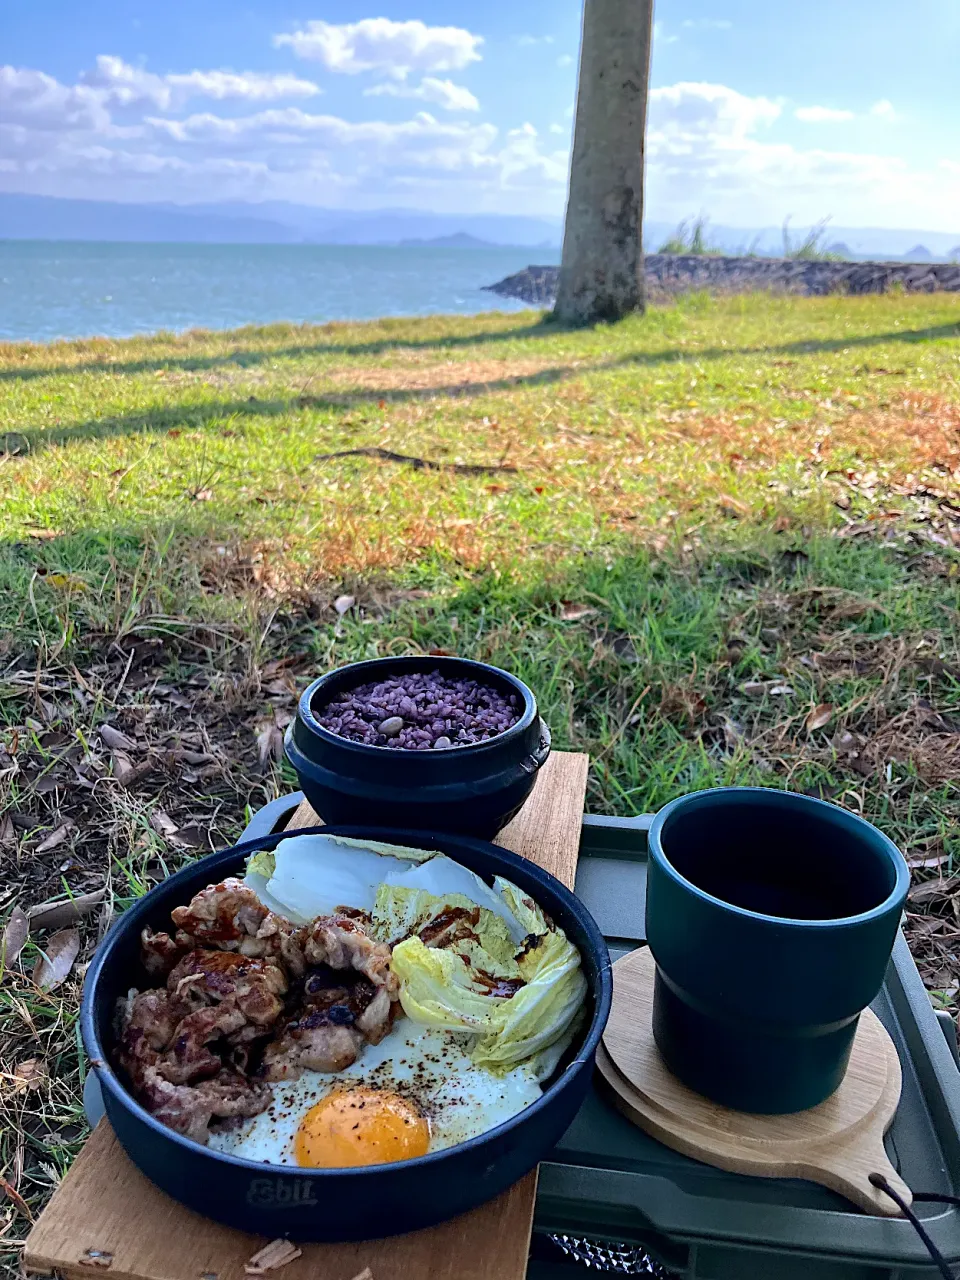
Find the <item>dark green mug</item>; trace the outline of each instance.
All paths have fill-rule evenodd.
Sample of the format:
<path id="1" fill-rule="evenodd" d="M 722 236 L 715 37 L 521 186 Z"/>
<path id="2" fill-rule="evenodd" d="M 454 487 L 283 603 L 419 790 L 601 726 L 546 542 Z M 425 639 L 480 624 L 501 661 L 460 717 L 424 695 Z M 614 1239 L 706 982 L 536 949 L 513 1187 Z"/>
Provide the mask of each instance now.
<path id="1" fill-rule="evenodd" d="M 814 1106 L 830 1096 L 843 1080 L 860 1013 L 879 994 L 909 885 L 909 871 L 897 847 L 874 826 L 837 806 L 796 794 L 760 788 L 723 788 L 691 794 L 669 804 L 657 814 L 650 829 L 646 916 L 647 939 L 657 965 L 653 1021 L 654 1039 L 667 1066 L 686 1086 L 719 1103 L 743 1111 L 768 1114 L 790 1113 Z"/>

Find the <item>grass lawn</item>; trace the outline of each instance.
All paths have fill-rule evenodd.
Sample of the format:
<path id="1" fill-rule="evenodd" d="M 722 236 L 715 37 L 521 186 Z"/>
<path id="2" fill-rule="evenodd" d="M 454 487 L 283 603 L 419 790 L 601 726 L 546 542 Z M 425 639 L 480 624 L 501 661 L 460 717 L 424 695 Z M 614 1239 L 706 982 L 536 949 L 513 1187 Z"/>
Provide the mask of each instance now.
<path id="1" fill-rule="evenodd" d="M 960 300 L 943 295 L 850 299 L 692 298 L 614 327 L 570 332 L 530 315 L 495 315 L 0 347 L 0 925 L 15 913 L 67 895 L 100 895 L 82 916 L 78 964 L 56 990 L 42 991 L 29 976 L 51 933 L 37 928 L 0 981 L 0 1227 L 11 1270 L 21 1236 L 84 1139 L 75 1017 L 82 968 L 107 920 L 173 866 L 236 837 L 248 811 L 293 785 L 277 749 L 300 687 L 317 671 L 359 657 L 440 648 L 512 668 L 537 691 L 557 747 L 587 749 L 593 758 L 589 802 L 593 812 L 643 813 L 688 789 L 733 782 L 785 786 L 830 798 L 879 823 L 908 853 L 917 878 L 909 913 L 910 939 L 935 1002 L 955 1008 L 957 989 L 960 749 Z"/>

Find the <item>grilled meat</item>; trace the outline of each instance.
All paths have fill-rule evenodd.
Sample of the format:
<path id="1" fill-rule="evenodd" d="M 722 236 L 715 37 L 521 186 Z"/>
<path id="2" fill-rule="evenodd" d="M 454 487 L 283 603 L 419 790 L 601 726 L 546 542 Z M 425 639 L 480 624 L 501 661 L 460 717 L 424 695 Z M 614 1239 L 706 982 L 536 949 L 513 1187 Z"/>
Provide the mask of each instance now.
<path id="1" fill-rule="evenodd" d="M 166 932 L 155 932 L 146 926 L 141 933 L 141 959 L 146 970 L 151 976 L 165 979 L 183 954 L 185 948 Z"/>
<path id="2" fill-rule="evenodd" d="M 157 1119 L 171 1128 L 203 1144 L 208 1140 L 210 1120 L 237 1117 L 251 1117 L 261 1113 L 269 1105 L 271 1094 L 270 1088 L 227 1069 L 222 1070 L 217 1077 L 191 1086 L 174 1084 L 164 1079 L 155 1068 L 149 1068 L 144 1072 L 139 1092 L 140 1101 Z"/>
<path id="3" fill-rule="evenodd" d="M 287 992 L 288 982 L 281 968 L 271 961 L 213 949 L 195 949 L 184 955 L 167 977 L 167 988 L 177 1005 L 191 1011 L 211 1005 L 227 1005 L 238 1010 L 243 1020 L 268 1028 L 276 1022 L 283 1010 L 282 996 Z"/>
<path id="4" fill-rule="evenodd" d="M 174 909 L 172 919 L 177 928 L 174 939 L 165 934 L 151 934 L 143 938 L 144 962 L 149 972 L 163 973 L 167 958 L 196 948 L 211 947 L 255 958 L 269 959 L 283 964 L 292 977 L 301 977 L 305 969 L 303 946 L 307 930 L 264 908 L 254 892 L 237 879 L 230 877 L 219 884 L 209 886 L 196 895 L 187 906 Z"/>
<path id="5" fill-rule="evenodd" d="M 177 907 L 170 914 L 176 929 L 198 942 L 217 945 L 228 950 L 238 950 L 242 939 L 255 937 L 264 919 L 269 913 L 253 891 L 236 878 L 231 877 L 216 885 L 211 885 L 197 894 L 187 906 Z"/>
<path id="6" fill-rule="evenodd" d="M 365 1042 L 378 1043 L 390 1028 L 396 1007 L 385 987 L 376 987 L 370 980 L 354 970 L 335 970 L 327 964 L 310 971 L 305 979 L 301 1010 L 298 1018 L 288 1024 L 280 1036 L 268 1045 L 264 1055 L 263 1071 L 268 1080 L 294 1079 L 305 1069 L 329 1072 L 341 1071 L 356 1060 Z"/>
<path id="7" fill-rule="evenodd" d="M 385 986 L 391 998 L 396 999 L 398 994 L 396 979 L 390 970 L 391 950 L 388 944 L 376 942 L 368 936 L 358 921 L 343 913 L 318 918 L 308 927 L 304 947 L 305 958 L 310 965 L 326 965 L 335 970 L 353 969 L 367 977 L 374 986 Z"/>
<path id="8" fill-rule="evenodd" d="M 343 909 L 301 928 L 267 910 L 241 881 L 228 878 L 199 892 L 187 906 L 173 909 L 174 935 L 145 928 L 141 940 L 144 966 L 152 976 L 165 979 L 165 989 L 131 993 L 118 1003 L 118 1061 L 129 1076 L 135 1095 L 161 1121 L 199 1141 L 206 1141 L 211 1121 L 230 1116 L 253 1116 L 269 1105 L 269 1082 L 296 1078 L 305 1068 L 329 1073 L 342 1070 L 357 1060 L 365 1043 L 378 1044 L 390 1028 L 398 1006 L 398 985 L 390 970 L 391 948 L 368 937 L 366 914 Z M 256 1066 L 265 1044 L 255 1082 L 246 1073 Z"/>

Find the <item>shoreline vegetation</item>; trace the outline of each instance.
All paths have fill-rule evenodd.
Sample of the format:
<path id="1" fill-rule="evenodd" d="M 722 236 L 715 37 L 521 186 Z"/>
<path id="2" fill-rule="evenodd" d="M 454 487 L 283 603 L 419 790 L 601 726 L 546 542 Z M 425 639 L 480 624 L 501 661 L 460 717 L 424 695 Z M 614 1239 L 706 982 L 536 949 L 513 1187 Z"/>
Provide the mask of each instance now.
<path id="1" fill-rule="evenodd" d="M 914 879 L 906 915 L 908 938 L 935 1006 L 956 1012 L 959 987 L 955 948 L 960 839 L 960 307 L 953 294 L 713 297 L 698 291 L 613 326 L 568 330 L 537 312 L 159 334 L 143 339 L 0 344 L 0 925 L 5 957 L 0 983 L 0 1267 L 15 1276 L 20 1240 L 86 1137 L 76 1019 L 82 969 L 113 916 L 177 866 L 237 838 L 250 812 L 296 785 L 281 750 L 298 691 L 319 672 L 352 659 L 417 652 L 458 653 L 514 670 L 535 692 L 557 748 L 590 752 L 589 810 L 617 814 L 647 812 L 688 790 L 729 783 L 785 787 L 834 801 L 878 824 L 906 853 Z"/>

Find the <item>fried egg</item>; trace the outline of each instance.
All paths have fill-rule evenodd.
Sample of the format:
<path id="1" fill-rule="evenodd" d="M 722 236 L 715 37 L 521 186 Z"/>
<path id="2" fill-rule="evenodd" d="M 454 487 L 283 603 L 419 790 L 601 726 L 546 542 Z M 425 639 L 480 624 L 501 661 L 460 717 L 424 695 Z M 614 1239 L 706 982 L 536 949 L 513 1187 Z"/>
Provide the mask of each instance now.
<path id="1" fill-rule="evenodd" d="M 273 1085 L 272 1104 L 259 1116 L 213 1131 L 208 1145 L 213 1149 L 262 1163 L 310 1168 L 341 1168 L 382 1164 L 439 1151 L 476 1137 L 513 1117 L 541 1096 L 541 1087 L 522 1065 L 499 1077 L 471 1062 L 465 1037 L 413 1023 L 403 1017 L 378 1046 L 366 1045 L 360 1059 L 351 1067 L 334 1074 L 305 1071 L 298 1080 Z"/>

